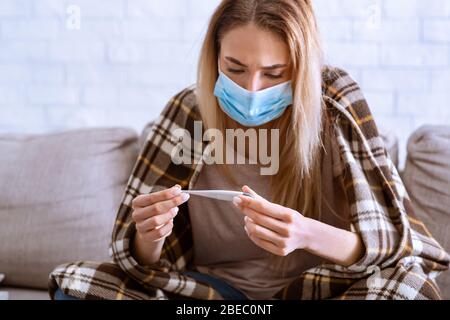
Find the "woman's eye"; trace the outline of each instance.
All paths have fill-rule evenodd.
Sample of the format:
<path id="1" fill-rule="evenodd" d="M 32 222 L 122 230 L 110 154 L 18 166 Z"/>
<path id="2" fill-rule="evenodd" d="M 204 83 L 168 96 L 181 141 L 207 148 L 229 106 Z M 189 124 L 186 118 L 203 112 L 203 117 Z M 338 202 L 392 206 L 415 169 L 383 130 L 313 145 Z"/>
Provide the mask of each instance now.
<path id="1" fill-rule="evenodd" d="M 242 70 L 228 68 L 227 70 L 232 73 L 239 74 L 240 74 L 246 71 Z"/>
<path id="2" fill-rule="evenodd" d="M 265 74 L 266 76 L 272 79 L 278 79 L 283 77 L 283 74 L 276 75 L 270 74 Z"/>
<path id="3" fill-rule="evenodd" d="M 227 71 L 228 71 L 235 74 L 241 74 L 245 72 L 245 70 L 236 69 L 228 68 L 227 67 Z M 266 74 L 264 75 L 271 79 L 278 79 L 283 77 L 283 73 L 277 75 L 271 74 Z"/>

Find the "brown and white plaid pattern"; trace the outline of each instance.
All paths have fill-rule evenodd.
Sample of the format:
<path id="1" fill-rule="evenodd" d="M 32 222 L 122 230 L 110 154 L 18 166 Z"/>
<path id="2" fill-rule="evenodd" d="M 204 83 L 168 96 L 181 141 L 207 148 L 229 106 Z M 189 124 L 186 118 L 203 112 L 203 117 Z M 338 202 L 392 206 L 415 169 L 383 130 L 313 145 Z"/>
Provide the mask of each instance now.
<path id="1" fill-rule="evenodd" d="M 307 270 L 286 287 L 275 295 L 275 299 L 440 299 L 440 294 L 434 280 L 437 275 L 448 268 L 449 256 L 433 238 L 422 223 L 415 217 L 411 203 L 400 177 L 386 150 L 366 101 L 356 82 L 343 70 L 327 67 L 323 74 L 323 97 L 340 157 L 340 163 L 333 164 L 334 171 L 342 181 L 351 210 L 350 216 L 353 230 L 359 232 L 365 245 L 365 255 L 361 260 L 348 267 L 330 264 L 321 265 Z M 175 164 L 171 161 L 171 150 L 177 144 L 172 133 L 176 128 L 186 128 L 194 138 L 194 120 L 201 120 L 196 103 L 194 87 L 188 87 L 171 99 L 152 128 L 136 162 L 129 180 L 118 212 L 111 243 L 113 262 L 74 262 L 59 266 L 50 274 L 49 287 L 51 297 L 59 286 L 64 293 L 80 298 L 97 299 L 222 299 L 219 293 L 210 286 L 183 275 L 179 272 L 192 267 L 193 242 L 187 204 L 181 205 L 180 212 L 175 219 L 173 232 L 165 241 L 160 262 L 150 266 L 139 265 L 130 254 L 130 242 L 136 229 L 131 219 L 131 201 L 136 196 L 170 187 L 177 183 L 184 188 L 191 188 L 203 166 L 195 161 L 202 158 L 207 142 L 194 141 L 193 146 L 185 145 L 185 152 L 191 155 L 193 165 Z"/>

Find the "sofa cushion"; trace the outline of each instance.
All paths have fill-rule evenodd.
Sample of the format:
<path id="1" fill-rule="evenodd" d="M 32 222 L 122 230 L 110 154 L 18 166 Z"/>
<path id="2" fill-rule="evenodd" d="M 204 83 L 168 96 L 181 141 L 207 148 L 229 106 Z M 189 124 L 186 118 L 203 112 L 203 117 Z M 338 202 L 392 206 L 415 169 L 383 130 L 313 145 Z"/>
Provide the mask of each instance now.
<path id="1" fill-rule="evenodd" d="M 110 260 L 108 249 L 114 221 L 125 187 L 138 153 L 138 136 L 134 130 L 123 128 L 92 128 L 41 135 L 6 134 L 0 135 L 0 228 L 0 270 L 6 275 L 4 285 L 32 287 L 46 289 L 49 274 L 57 265 L 67 262 L 81 260 Z"/>
<path id="2" fill-rule="evenodd" d="M 420 128 L 412 134 L 408 142 L 408 155 L 403 176 L 404 182 L 414 206 L 416 214 L 420 217 L 431 233 L 442 246 L 449 252 L 450 250 L 450 195 L 450 126 L 425 126 Z M 444 297 L 450 300 L 450 272 L 448 271 L 440 275 L 437 280 Z"/>
<path id="3" fill-rule="evenodd" d="M 39 289 L 31 289 L 16 287 L 4 287 L 6 288 L 1 288 L 2 292 L 6 293 L 5 294 L 5 298 L 7 298 L 7 300 L 50 300 L 50 298 L 49 294 L 47 290 Z"/>

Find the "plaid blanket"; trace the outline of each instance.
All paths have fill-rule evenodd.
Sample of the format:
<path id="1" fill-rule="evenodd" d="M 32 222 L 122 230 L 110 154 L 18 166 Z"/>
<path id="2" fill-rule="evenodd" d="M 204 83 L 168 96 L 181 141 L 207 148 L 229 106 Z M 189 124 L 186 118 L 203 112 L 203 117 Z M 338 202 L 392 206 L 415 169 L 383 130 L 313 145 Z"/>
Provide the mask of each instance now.
<path id="1" fill-rule="evenodd" d="M 323 99 L 339 153 L 339 163 L 333 164 L 335 174 L 340 177 L 351 209 L 350 213 L 352 228 L 361 235 L 365 248 L 365 254 L 360 260 L 348 267 L 331 264 L 323 264 L 307 270 L 275 295 L 274 299 L 440 299 L 440 292 L 434 280 L 438 274 L 448 268 L 449 256 L 430 234 L 422 222 L 417 219 L 406 190 L 386 150 L 368 106 L 358 85 L 345 71 L 327 66 L 323 73 Z M 223 299 L 219 293 L 209 285 L 184 275 L 182 271 L 191 268 L 193 263 L 193 244 L 187 204 L 180 205 L 180 213 L 175 217 L 173 232 L 165 241 L 160 261 L 150 266 L 139 265 L 130 253 L 130 243 L 135 231 L 135 226 L 131 218 L 131 200 L 138 195 L 165 189 L 177 183 L 184 188 L 191 188 L 202 168 L 201 161 L 207 142 L 199 141 L 185 141 L 184 152 L 192 157 L 192 165 L 181 164 L 177 165 L 171 161 L 171 150 L 178 142 L 171 133 L 178 128 L 186 128 L 194 138 L 194 120 L 201 120 L 195 97 L 195 87 L 191 86 L 181 91 L 170 100 L 153 126 L 135 164 L 118 211 L 110 248 L 112 262 L 79 261 L 58 266 L 49 276 L 49 291 L 52 298 L 58 286 L 65 293 L 76 297 L 88 299 Z"/>

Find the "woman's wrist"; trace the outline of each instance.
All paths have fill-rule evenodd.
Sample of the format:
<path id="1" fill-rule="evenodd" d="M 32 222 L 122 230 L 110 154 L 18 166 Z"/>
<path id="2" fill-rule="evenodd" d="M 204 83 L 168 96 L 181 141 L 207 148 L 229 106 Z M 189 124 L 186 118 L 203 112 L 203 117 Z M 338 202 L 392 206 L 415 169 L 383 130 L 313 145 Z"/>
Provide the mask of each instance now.
<path id="1" fill-rule="evenodd" d="M 298 249 L 302 249 L 311 252 L 316 249 L 316 242 L 317 240 L 315 234 L 315 228 L 314 223 L 315 225 L 316 220 L 306 217 L 302 216 L 302 218 L 300 222 L 301 226 L 302 241 Z"/>
<path id="2" fill-rule="evenodd" d="M 161 253 L 164 241 L 164 239 L 154 242 L 149 243 L 142 240 L 142 239 L 137 232 L 135 232 L 131 246 L 131 253 L 135 260 L 141 265 L 150 265 L 157 262 L 159 260 Z"/>
<path id="3" fill-rule="evenodd" d="M 303 249 L 313 254 L 321 257 L 339 265 L 348 266 L 357 262 L 364 255 L 364 245 L 358 234 L 326 224 L 322 222 L 309 218 L 305 217 L 303 223 L 305 240 Z"/>

